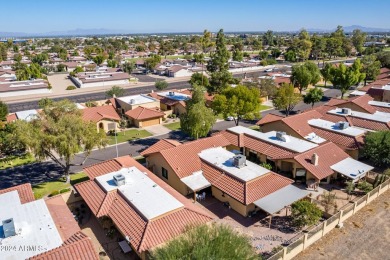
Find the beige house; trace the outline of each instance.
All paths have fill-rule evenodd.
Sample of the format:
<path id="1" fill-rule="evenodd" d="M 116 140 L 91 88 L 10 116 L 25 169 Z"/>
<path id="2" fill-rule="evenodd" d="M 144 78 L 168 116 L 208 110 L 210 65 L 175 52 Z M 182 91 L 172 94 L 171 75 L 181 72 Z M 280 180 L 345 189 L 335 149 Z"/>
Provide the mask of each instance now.
<path id="1" fill-rule="evenodd" d="M 120 117 L 113 106 L 109 105 L 104 105 L 106 106 L 88 107 L 81 110 L 82 112 L 83 120 L 86 121 L 91 121 L 96 123 L 97 132 L 102 130 L 107 133 L 111 130 L 118 130 L 121 119 Z"/>
<path id="2" fill-rule="evenodd" d="M 145 127 L 149 126 L 158 125 L 162 123 L 162 119 L 164 118 L 165 114 L 162 112 L 144 107 L 138 106 L 137 108 L 130 110 L 128 110 L 125 114 L 128 119 L 130 124 L 137 127 Z"/>

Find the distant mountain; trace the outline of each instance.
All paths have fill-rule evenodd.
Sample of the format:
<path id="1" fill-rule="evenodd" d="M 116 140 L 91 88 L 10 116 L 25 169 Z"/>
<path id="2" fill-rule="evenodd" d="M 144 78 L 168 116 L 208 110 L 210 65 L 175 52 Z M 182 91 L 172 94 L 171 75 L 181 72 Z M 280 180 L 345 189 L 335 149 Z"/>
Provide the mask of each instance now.
<path id="1" fill-rule="evenodd" d="M 5 37 L 38 37 L 36 36 L 41 37 L 46 36 L 50 37 L 55 36 L 76 36 L 97 35 L 101 35 L 118 34 L 125 33 L 125 32 L 117 30 L 113 30 L 101 28 L 97 29 L 77 29 L 65 31 L 54 31 L 42 33 L 35 33 L 13 32 L 0 32 L 0 38 Z"/>
<path id="2" fill-rule="evenodd" d="M 378 28 L 366 27 L 358 25 L 350 25 L 352 26 L 348 26 L 344 27 L 344 31 L 347 32 L 351 32 L 356 29 L 359 29 L 364 32 L 390 32 L 390 29 Z"/>

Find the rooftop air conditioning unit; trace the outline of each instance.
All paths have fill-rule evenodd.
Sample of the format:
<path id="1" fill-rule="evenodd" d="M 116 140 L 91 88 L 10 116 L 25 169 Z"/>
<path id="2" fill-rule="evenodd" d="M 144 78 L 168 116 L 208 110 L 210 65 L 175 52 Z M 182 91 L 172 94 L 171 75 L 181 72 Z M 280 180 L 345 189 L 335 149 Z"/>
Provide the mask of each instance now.
<path id="1" fill-rule="evenodd" d="M 233 158 L 233 165 L 238 168 L 241 168 L 245 166 L 246 164 L 246 157 L 244 155 L 238 154 L 240 155 L 235 155 Z"/>
<path id="2" fill-rule="evenodd" d="M 6 238 L 17 235 L 16 234 L 15 227 L 13 218 L 8 219 L 2 221 L 2 222 L 4 237 Z"/>
<path id="3" fill-rule="evenodd" d="M 174 96 L 176 94 L 172 91 L 171 91 L 167 94 L 170 96 Z"/>
<path id="4" fill-rule="evenodd" d="M 135 104 L 135 99 L 130 99 L 130 104 Z"/>
<path id="5" fill-rule="evenodd" d="M 342 114 L 349 115 L 351 115 L 352 110 L 349 108 L 342 108 Z"/>
<path id="6" fill-rule="evenodd" d="M 117 186 L 120 186 L 125 185 L 126 181 L 126 179 L 124 175 L 120 174 L 117 174 L 113 176 L 114 181 Z"/>
<path id="7" fill-rule="evenodd" d="M 290 140 L 287 134 L 285 133 L 287 132 L 282 132 L 278 131 L 277 133 L 276 131 L 276 138 L 281 141 L 286 142 L 288 142 Z"/>
<path id="8" fill-rule="evenodd" d="M 339 129 L 343 130 L 349 127 L 349 123 L 347 122 L 341 121 L 343 122 L 340 122 L 338 123 Z"/>

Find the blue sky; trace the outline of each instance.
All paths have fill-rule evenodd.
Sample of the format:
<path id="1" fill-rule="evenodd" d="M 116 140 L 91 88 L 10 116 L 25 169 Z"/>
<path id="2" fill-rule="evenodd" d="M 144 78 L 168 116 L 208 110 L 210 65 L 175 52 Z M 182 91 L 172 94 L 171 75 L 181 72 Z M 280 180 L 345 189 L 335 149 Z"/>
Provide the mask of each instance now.
<path id="1" fill-rule="evenodd" d="M 213 31 L 222 28 L 226 31 L 260 31 L 269 29 L 277 31 L 288 30 L 297 30 L 301 28 L 332 29 L 339 25 L 347 26 L 352 25 L 362 25 L 367 27 L 390 28 L 390 1 L 386 0 L 269 0 L 196 0 L 191 1 L 183 0 L 107 0 L 103 1 L 99 0 L 69 0 L 65 1 L 57 0 L 20 0 L 16 1 L 5 1 L 2 5 L 2 9 L 0 17 L 0 31 L 7 32 L 43 32 L 72 30 L 78 28 L 88 29 L 95 28 L 102 28 L 123 31 L 130 33 L 175 32 L 194 32 L 206 29 Z"/>

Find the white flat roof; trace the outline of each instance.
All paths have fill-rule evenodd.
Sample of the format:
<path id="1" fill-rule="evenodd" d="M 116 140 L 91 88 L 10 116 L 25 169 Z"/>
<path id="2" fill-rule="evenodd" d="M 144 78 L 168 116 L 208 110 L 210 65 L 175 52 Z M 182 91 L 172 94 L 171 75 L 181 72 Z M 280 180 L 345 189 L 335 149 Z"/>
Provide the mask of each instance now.
<path id="1" fill-rule="evenodd" d="M 116 98 L 126 103 L 130 104 L 130 102 L 132 99 L 134 103 L 131 103 L 137 105 L 153 102 L 157 101 L 153 98 L 145 95 L 131 95 L 133 96 L 128 96 Z"/>
<path id="2" fill-rule="evenodd" d="M 20 111 L 15 113 L 18 119 L 28 121 L 30 121 L 35 118 L 36 114 L 37 116 L 38 114 L 37 110 L 26 110 L 24 111 Z"/>
<path id="3" fill-rule="evenodd" d="M 386 90 L 390 90 L 390 85 L 384 85 L 386 86 L 382 86 L 382 89 Z"/>
<path id="4" fill-rule="evenodd" d="M 367 131 L 351 126 L 350 126 L 345 129 L 340 129 L 336 123 L 329 121 L 328 121 L 321 119 L 312 119 L 308 121 L 309 125 L 334 132 L 339 133 L 346 135 L 355 137 L 363 134 Z"/>
<path id="5" fill-rule="evenodd" d="M 187 185 L 192 191 L 196 191 L 195 192 L 205 188 L 211 186 L 211 185 L 208 181 L 204 176 L 201 170 L 196 172 L 195 171 L 192 175 L 182 178 L 181 181 Z"/>
<path id="6" fill-rule="evenodd" d="M 350 115 L 350 116 L 365 119 L 379 122 L 383 122 L 386 123 L 390 121 L 390 113 L 377 112 L 373 114 L 360 112 L 356 111 L 352 111 Z M 342 115 L 347 115 L 342 113 L 342 109 L 341 108 L 337 108 L 329 111 L 327 112 L 331 114 Z"/>
<path id="7" fill-rule="evenodd" d="M 23 204 L 21 204 L 18 192 L 16 191 L 12 191 L 0 195 L 0 225 L 3 220 L 13 218 L 17 235 L 6 238 L 5 239 L 2 231 L 0 235 L 0 259 L 27 259 L 38 254 L 45 252 L 60 246 L 63 242 L 53 220 L 45 202 L 43 199 L 38 200 Z M 6 247 L 13 247 L 9 250 L 1 250 L 1 249 Z M 29 247 L 29 249 L 22 250 L 27 247 Z"/>
<path id="8" fill-rule="evenodd" d="M 272 131 L 265 133 L 264 133 L 254 130 L 241 126 L 235 126 L 237 127 L 228 128 L 229 131 L 239 134 L 244 133 L 248 135 L 262 140 L 280 147 L 282 147 L 295 152 L 299 152 L 299 153 L 307 151 L 318 146 L 317 144 L 297 138 L 288 135 L 289 141 L 285 142 L 280 140 L 276 138 L 276 131 Z"/>
<path id="9" fill-rule="evenodd" d="M 390 102 L 386 102 L 374 101 L 369 101 L 368 104 L 375 106 L 386 107 L 390 108 Z"/>
<path id="10" fill-rule="evenodd" d="M 311 133 L 310 133 L 304 137 L 307 140 L 314 143 L 319 144 L 320 144 L 326 141 L 327 140 L 317 135 L 317 134 L 313 132 Z"/>
<path id="11" fill-rule="evenodd" d="M 233 161 L 233 157 L 235 154 L 221 147 L 215 147 L 217 148 L 212 148 L 204 150 L 200 153 L 199 152 L 199 157 L 204 160 L 208 162 L 223 171 L 235 177 L 236 178 L 245 182 L 250 181 L 259 177 L 269 172 L 269 170 L 247 160 L 245 166 L 241 168 L 234 166 Z"/>
<path id="12" fill-rule="evenodd" d="M 361 178 L 365 176 L 367 172 L 368 172 L 375 168 L 371 166 L 358 161 L 349 157 L 331 166 L 331 169 L 341 174 L 354 180 L 360 179 Z"/>
<path id="13" fill-rule="evenodd" d="M 178 92 L 171 91 L 167 91 L 165 92 L 158 92 L 157 94 L 160 96 L 166 97 L 174 100 L 181 101 L 185 101 L 191 98 L 189 97 L 191 96 Z M 169 95 L 169 93 L 173 93 L 173 95 Z"/>
<path id="14" fill-rule="evenodd" d="M 359 96 L 363 96 L 367 94 L 366 92 L 357 90 L 354 90 L 354 91 L 350 93 L 350 95 Z"/>
<path id="15" fill-rule="evenodd" d="M 297 201 L 307 196 L 309 192 L 305 190 L 300 189 L 291 184 L 278 190 L 254 202 L 254 204 L 263 210 L 270 214 L 273 214 L 279 211 Z"/>
<path id="16" fill-rule="evenodd" d="M 123 168 L 117 172 L 113 172 L 100 176 L 96 178 L 100 185 L 108 192 L 117 189 L 127 200 L 131 204 L 147 219 L 152 219 L 159 216 L 182 207 L 185 206 L 184 205 L 148 177 L 146 173 L 142 172 L 137 167 L 131 167 L 129 168 Z M 124 176 L 126 180 L 126 184 L 118 187 L 114 181 L 113 176 L 119 174 Z"/>

